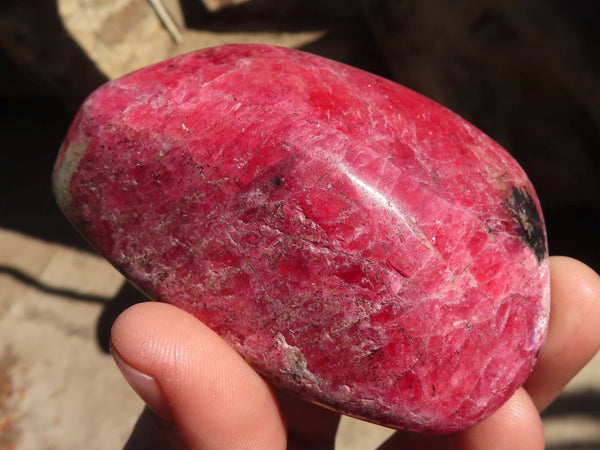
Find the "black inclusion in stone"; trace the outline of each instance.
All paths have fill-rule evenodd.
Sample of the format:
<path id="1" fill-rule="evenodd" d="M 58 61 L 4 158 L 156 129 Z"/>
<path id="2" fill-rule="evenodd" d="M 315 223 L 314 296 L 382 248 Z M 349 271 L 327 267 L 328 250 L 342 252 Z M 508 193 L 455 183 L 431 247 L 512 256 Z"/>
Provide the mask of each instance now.
<path id="1" fill-rule="evenodd" d="M 518 188 L 513 185 L 512 194 L 508 200 L 508 206 L 513 216 L 520 226 L 521 235 L 520 237 L 524 245 L 532 249 L 539 264 L 544 259 L 547 253 L 545 234 L 541 219 L 535 204 L 531 195 L 525 188 Z"/>

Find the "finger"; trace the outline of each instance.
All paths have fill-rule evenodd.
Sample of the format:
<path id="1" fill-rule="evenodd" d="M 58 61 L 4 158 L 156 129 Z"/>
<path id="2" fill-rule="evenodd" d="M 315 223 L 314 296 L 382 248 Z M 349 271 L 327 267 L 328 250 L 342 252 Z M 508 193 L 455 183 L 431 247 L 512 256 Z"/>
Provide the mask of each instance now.
<path id="1" fill-rule="evenodd" d="M 169 305 L 158 303 L 142 303 L 127 309 L 116 321 L 112 330 L 112 346 L 117 363 L 131 385 L 164 422 L 172 422 L 172 434 L 176 433 L 187 448 L 212 450 L 223 449 L 285 449 L 285 428 L 274 393 L 263 379 L 224 341 L 206 326 L 182 310 Z"/>
<path id="2" fill-rule="evenodd" d="M 427 435 L 405 432 L 399 432 L 395 434 L 381 446 L 379 450 L 443 450 L 447 449 L 458 450 L 542 450 L 544 446 L 544 439 L 541 419 L 533 402 L 525 390 L 521 388 L 498 410 L 491 416 L 465 431 L 447 435 Z"/>
<path id="3" fill-rule="evenodd" d="M 526 391 L 521 387 L 502 407 L 491 416 L 467 430 L 456 434 L 455 438 L 459 449 L 471 450 L 480 449 L 507 450 L 511 449 L 518 450 L 544 450 L 544 438 L 542 421 L 534 403 Z"/>
<path id="4" fill-rule="evenodd" d="M 546 341 L 542 348 L 537 364 L 524 386 L 540 411 L 547 407 L 558 395 L 569 381 L 587 364 L 600 348 L 600 277 L 591 268 L 576 260 L 565 257 L 552 257 L 550 266 L 551 282 L 551 296 L 552 300 L 549 327 Z"/>

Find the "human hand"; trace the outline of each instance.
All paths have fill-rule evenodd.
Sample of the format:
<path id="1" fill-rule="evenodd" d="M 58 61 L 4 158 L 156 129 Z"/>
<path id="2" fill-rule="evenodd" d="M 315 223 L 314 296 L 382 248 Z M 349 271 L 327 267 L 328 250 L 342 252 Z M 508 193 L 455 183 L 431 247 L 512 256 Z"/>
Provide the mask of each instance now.
<path id="1" fill-rule="evenodd" d="M 162 303 L 143 303 L 131 307 L 118 318 L 112 329 L 111 349 L 118 366 L 134 389 L 149 406 L 141 416 L 125 448 L 130 450 L 180 448 L 210 450 L 333 449 L 339 417 L 336 413 L 275 392 L 228 344 L 206 326 L 182 310 Z M 457 449 L 532 450 L 544 448 L 540 412 L 554 400 L 571 378 L 581 370 L 600 348 L 600 276 L 583 264 L 567 257 L 553 257 L 550 264 L 552 297 L 551 314 L 548 335 L 536 366 L 524 385 L 493 415 L 465 431 L 448 435 L 433 436 L 399 431 L 381 446 L 380 450 L 403 449 Z"/>

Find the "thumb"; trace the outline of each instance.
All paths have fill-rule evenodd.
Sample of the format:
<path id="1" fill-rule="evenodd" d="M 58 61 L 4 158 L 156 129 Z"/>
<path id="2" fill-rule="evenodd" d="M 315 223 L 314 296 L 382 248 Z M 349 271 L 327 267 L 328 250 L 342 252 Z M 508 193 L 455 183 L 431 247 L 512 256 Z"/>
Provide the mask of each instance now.
<path id="1" fill-rule="evenodd" d="M 150 448 L 165 448 L 166 441 L 171 448 L 179 447 L 208 450 L 229 449 L 285 449 L 285 426 L 272 389 L 230 346 L 211 330 L 186 312 L 166 304 L 149 302 L 133 306 L 119 316 L 112 328 L 111 347 L 117 365 L 131 386 L 153 411 L 155 420 L 148 411 L 143 414 L 128 444 L 127 449 Z"/>

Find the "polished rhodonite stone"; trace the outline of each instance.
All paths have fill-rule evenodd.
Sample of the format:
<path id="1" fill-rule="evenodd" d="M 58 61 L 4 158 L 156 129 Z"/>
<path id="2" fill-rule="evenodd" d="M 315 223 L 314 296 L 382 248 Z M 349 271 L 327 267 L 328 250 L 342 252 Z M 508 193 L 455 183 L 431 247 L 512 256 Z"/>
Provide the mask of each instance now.
<path id="1" fill-rule="evenodd" d="M 545 231 L 540 206 L 526 174 L 505 150 L 455 114 L 410 90 L 369 73 L 299 51 L 256 45 L 233 45 L 202 50 L 154 65 L 105 84 L 84 102 L 58 155 L 53 182 L 59 206 L 92 245 L 151 298 L 173 304 L 195 315 L 227 340 L 254 368 L 278 386 L 341 412 L 393 427 L 432 432 L 450 432 L 465 428 L 496 410 L 529 375 L 544 337 L 549 315 L 549 281 Z"/>

